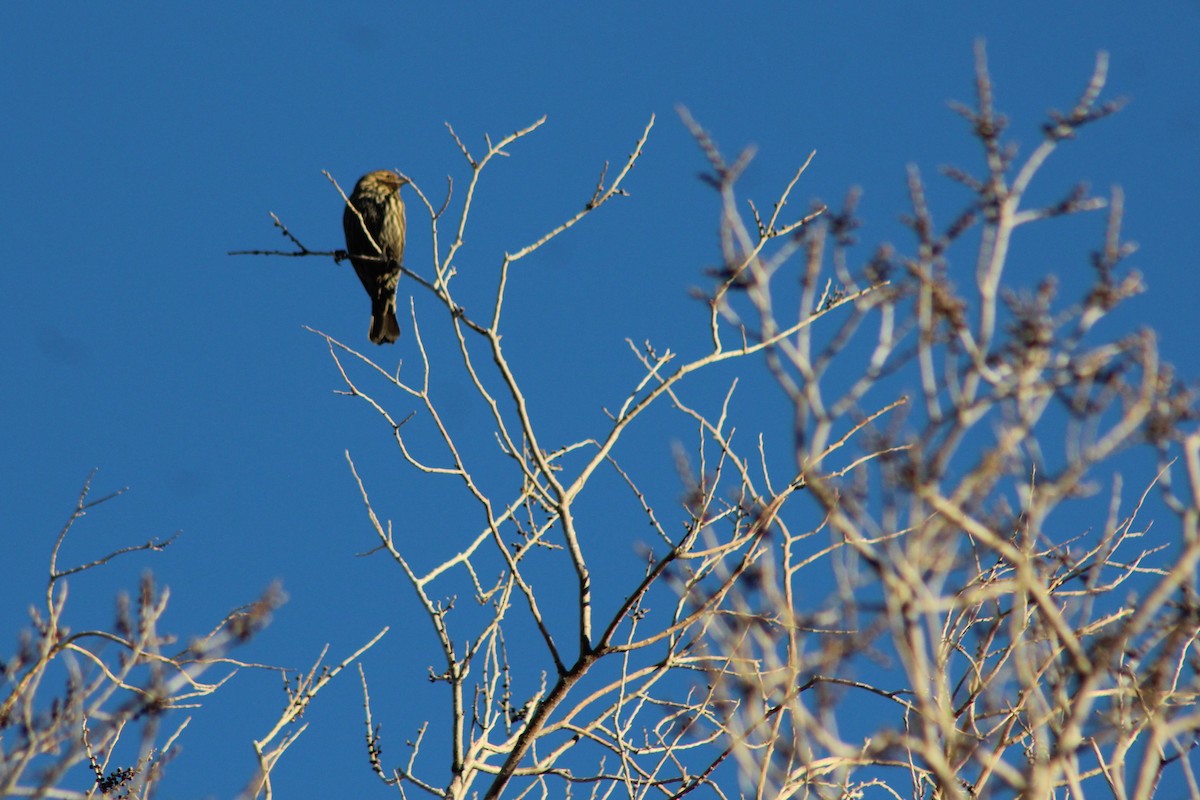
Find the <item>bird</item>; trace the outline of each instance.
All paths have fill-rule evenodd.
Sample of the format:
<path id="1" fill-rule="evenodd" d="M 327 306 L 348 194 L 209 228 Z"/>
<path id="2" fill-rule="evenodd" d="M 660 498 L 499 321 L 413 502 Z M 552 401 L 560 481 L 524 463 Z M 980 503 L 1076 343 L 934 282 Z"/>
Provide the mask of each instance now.
<path id="1" fill-rule="evenodd" d="M 406 226 L 404 205 L 399 190 L 408 181 L 396 172 L 389 170 L 376 170 L 365 174 L 357 182 L 343 214 L 343 225 L 348 255 L 355 272 L 371 299 L 371 319 L 369 338 L 375 344 L 393 343 L 400 337 L 400 331 L 396 315 L 396 287 L 401 275 Z"/>

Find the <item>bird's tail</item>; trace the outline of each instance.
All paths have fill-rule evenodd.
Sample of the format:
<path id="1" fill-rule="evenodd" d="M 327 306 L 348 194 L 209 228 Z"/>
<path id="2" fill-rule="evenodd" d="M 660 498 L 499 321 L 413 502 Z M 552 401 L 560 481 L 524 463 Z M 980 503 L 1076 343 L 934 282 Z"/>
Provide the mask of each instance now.
<path id="1" fill-rule="evenodd" d="M 380 298 L 373 301 L 372 306 L 372 315 L 369 336 L 370 340 L 376 344 L 393 343 L 400 337 L 400 330 L 395 312 L 396 308 L 394 294 L 386 299 Z"/>

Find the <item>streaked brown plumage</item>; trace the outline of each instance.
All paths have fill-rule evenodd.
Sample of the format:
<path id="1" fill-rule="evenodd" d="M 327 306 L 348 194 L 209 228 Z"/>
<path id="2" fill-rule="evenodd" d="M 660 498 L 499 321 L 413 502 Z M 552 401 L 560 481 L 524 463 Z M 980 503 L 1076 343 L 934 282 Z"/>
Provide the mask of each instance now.
<path id="1" fill-rule="evenodd" d="M 406 181 L 393 171 L 377 170 L 366 174 L 359 179 L 349 199 L 353 209 L 348 206 L 344 210 L 343 221 L 347 250 L 354 269 L 371 299 L 372 311 L 369 339 L 376 344 L 391 343 L 399 339 L 400 331 L 395 312 L 396 308 L 395 293 L 400 276 L 405 240 L 405 210 L 398 190 Z"/>

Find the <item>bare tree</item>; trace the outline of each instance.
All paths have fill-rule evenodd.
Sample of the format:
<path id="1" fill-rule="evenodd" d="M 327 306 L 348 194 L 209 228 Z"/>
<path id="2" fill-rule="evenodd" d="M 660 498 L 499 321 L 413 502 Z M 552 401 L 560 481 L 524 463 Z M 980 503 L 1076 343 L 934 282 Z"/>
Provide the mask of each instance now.
<path id="1" fill-rule="evenodd" d="M 1050 207 L 1029 206 L 1025 193 L 1046 159 L 1083 127 L 1116 111 L 1120 102 L 1100 103 L 1108 59 L 1101 53 L 1090 83 L 1070 112 L 1050 114 L 1040 145 L 1023 158 L 1007 143 L 980 45 L 974 107 L 957 106 L 984 151 L 982 175 L 951 167 L 945 174 L 969 188 L 973 199 L 947 223 L 936 224 L 919 171 L 910 169 L 912 253 L 905 255 L 884 246 L 853 271 L 854 199 L 770 257 L 763 252 L 772 226 L 740 211 L 731 170 L 697 127 L 720 189 L 726 272 L 711 299 L 754 340 L 768 340 L 787 325 L 772 300 L 789 246 L 803 252 L 801 319 L 818 312 L 827 262 L 844 293 L 888 285 L 857 298 L 831 334 L 818 339 L 810 325 L 768 347 L 765 363 L 795 408 L 796 471 L 783 491 L 759 489 L 744 475 L 698 495 L 694 517 L 710 518 L 730 494 L 751 511 L 765 494 L 773 525 L 756 542 L 756 581 L 727 587 L 688 586 L 698 609 L 724 596 L 708 630 L 711 653 L 723 659 L 710 677 L 729 713 L 717 727 L 739 761 L 743 790 L 756 797 L 1087 797 L 1150 798 L 1169 764 L 1179 765 L 1172 796 L 1200 796 L 1189 758 L 1200 731 L 1197 673 L 1200 448 L 1194 391 L 1177 382 L 1149 330 L 1107 339 L 1098 327 L 1112 309 L 1142 289 L 1141 277 L 1120 267 L 1134 247 L 1121 241 L 1122 192 L 1099 200 L 1079 185 Z M 1052 275 L 1030 290 L 1004 288 L 1010 243 L 1023 225 L 1108 206 L 1107 235 L 1090 260 L 1093 282 L 1073 303 L 1060 303 Z M 1132 498 L 1125 492 L 1115 457 L 1140 448 L 1159 462 Z M 759 514 L 741 513 L 708 534 L 716 547 L 763 526 Z M 802 592 L 814 570 L 831 571 L 837 588 L 820 604 Z M 831 373 L 856 349 L 870 352 L 867 368 L 852 382 Z M 712 425 L 712 449 L 733 461 L 720 425 Z M 968 250 L 974 279 L 951 259 L 959 248 Z M 844 447 L 834 463 L 830 450 L 853 436 L 863 452 Z M 1159 501 L 1153 537 L 1144 510 Z M 725 302 L 733 288 L 744 290 L 746 303 Z M 742 568 L 741 558 L 717 573 L 722 577 Z M 806 502 L 787 501 L 801 487 Z"/>
<path id="2" fill-rule="evenodd" d="M 612 177 L 607 166 L 581 208 L 533 242 L 495 257 L 495 271 L 458 271 L 477 188 L 490 164 L 541 127 L 544 119 L 474 151 L 450 129 L 469 172 L 465 191 L 437 202 L 407 176 L 431 223 L 432 262 L 404 272 L 434 302 L 436 327 L 410 306 L 417 364 L 392 371 L 322 332 L 347 393 L 380 414 L 408 468 L 443 483 L 438 503 L 474 513 L 474 530 L 438 530 L 443 557 L 420 567 L 378 508 L 387 502 L 346 453 L 382 554 L 396 564 L 439 644 L 429 673 L 445 700 L 446 742 L 426 738 L 427 723 L 403 720 L 413 734 L 402 759 L 388 753 L 369 698 L 378 670 L 361 667 L 369 764 L 386 786 L 447 798 L 540 796 L 715 797 L 1151 797 L 1169 764 L 1198 798 L 1189 760 L 1196 738 L 1200 451 L 1194 394 L 1160 361 L 1153 332 L 1105 337 L 1099 323 L 1143 284 L 1121 264 L 1133 248 L 1120 240 L 1121 192 L 1097 199 L 1078 186 L 1048 208 L 1028 205 L 1025 192 L 1050 154 L 1120 104 L 1100 101 L 1107 63 L 1103 56 L 1077 105 L 1048 119 L 1041 143 L 1023 159 L 1006 141 L 980 46 L 975 108 L 957 107 L 983 149 L 984 171 L 945 170 L 972 193 L 966 207 L 939 225 L 917 169 L 910 171 L 912 253 L 883 245 L 864 258 L 855 256 L 855 193 L 836 214 L 819 205 L 797 215 L 787 205 L 808 164 L 795 171 L 769 208 L 739 201 L 736 184 L 752 153 L 729 160 L 685 112 L 719 198 L 720 264 L 707 291 L 702 354 L 684 361 L 669 346 L 629 344 L 640 373 L 600 428 L 578 441 L 551 441 L 503 338 L 514 266 L 624 194 L 654 119 Z M 1052 276 L 1031 289 L 1005 288 L 1011 241 L 1021 226 L 1108 207 L 1107 234 L 1090 261 L 1093 283 L 1074 304 L 1060 302 Z M 651 527 L 638 570 L 596 582 L 604 551 L 620 541 L 613 518 L 580 500 L 614 478 L 628 489 L 600 505 L 635 507 Z M 665 477 L 627 454 L 630 437 L 657 435 L 647 413 L 663 406 L 695 432 L 695 446 L 678 450 L 673 507 L 658 500 Z M 763 425 L 740 401 L 737 386 L 765 372 L 784 397 L 785 437 L 737 434 Z M 450 420 L 439 377 L 458 372 L 493 435 L 463 434 Z M 1115 460 L 1135 449 L 1159 463 L 1128 497 Z M 459 302 L 461 280 L 494 287 L 482 312 Z M 695 382 L 735 374 L 716 396 Z M 1151 535 L 1146 510 L 1165 515 Z M 968 251 L 973 274 L 951 259 Z"/>
<path id="3" fill-rule="evenodd" d="M 761 342 L 725 345 L 718 334 L 715 309 L 711 321 L 715 338 L 710 353 L 670 369 L 673 352 L 631 348 L 645 372 L 595 439 L 546 445 L 501 340 L 509 269 L 620 195 L 653 126 L 652 118 L 621 170 L 606 184 L 607 166 L 581 210 L 532 243 L 501 258 L 493 302 L 482 317 L 470 314 L 455 300 L 456 263 L 478 181 L 491 160 L 542 125 L 543 120 L 491 143 L 479 158 L 455 135 L 454 139 L 472 170 L 458 220 L 445 244 L 440 229 L 451 196 L 437 209 L 416 182 L 411 183 L 431 219 L 434 264 L 431 277 L 408 273 L 435 296 L 450 321 L 457 359 L 494 429 L 495 443 L 461 442 L 447 423 L 431 384 L 432 362 L 426 347 L 422 323 L 414 311 L 412 330 L 421 361 L 415 379 L 387 372 L 347 345 L 325 336 L 349 394 L 367 401 L 388 422 L 402 456 L 412 468 L 447 479 L 446 492 L 459 491 L 478 510 L 480 530 L 453 545 L 447 559 L 429 570 L 417 570 L 373 508 L 366 484 L 350 462 L 382 549 L 394 560 L 415 592 L 442 648 L 432 677 L 447 685 L 450 723 L 449 772 L 437 779 L 420 760 L 425 727 L 420 728 L 403 767 L 384 763 L 380 731 L 371 717 L 366 673 L 368 748 L 373 769 L 388 785 L 412 785 L 442 797 L 560 792 L 554 781 L 613 790 L 619 784 L 637 796 L 680 793 L 713 782 L 709 774 L 725 757 L 713 744 L 717 735 L 695 736 L 697 716 L 717 720 L 712 695 L 688 685 L 720 662 L 698 652 L 708 618 L 720 604 L 720 593 L 696 606 L 679 596 L 670 579 L 681 570 L 706 575 L 749 539 L 705 550 L 696 547 L 703 523 L 688 524 L 681 536 L 668 533 L 616 452 L 617 445 L 648 409 L 660 402 L 679 402 L 675 390 L 691 374 L 728 360 L 748 360 L 796 331 L 783 331 Z M 657 534 L 659 553 L 649 553 L 643 570 L 631 576 L 614 608 L 596 608 L 592 566 L 575 512 L 577 499 L 601 470 L 609 470 L 629 486 L 629 500 L 640 505 Z M 421 454 L 409 445 L 410 428 L 398 420 L 351 375 L 357 364 L 412 400 L 441 443 L 440 455 Z M 547 604 L 560 605 L 558 590 L 538 592 L 546 571 L 573 575 L 573 624 L 561 631 L 548 621 Z M 448 589 L 465 581 L 486 614 L 459 614 Z M 487 447 L 497 447 L 509 467 L 500 480 L 474 465 Z M 507 644 L 519 613 L 538 644 L 521 643 L 519 669 Z M 822 315 L 849 304 L 871 288 L 829 302 Z M 670 604 L 670 613 L 652 613 L 646 604 L 651 596 Z M 742 575 L 738 570 L 717 582 L 723 591 L 733 587 Z M 783 227 L 795 231 L 818 215 L 819 210 Z M 455 626 L 463 616 L 469 629 L 465 634 Z M 514 487 L 493 492 L 489 485 Z"/>
<path id="4" fill-rule="evenodd" d="M 73 528 L 92 510 L 122 494 L 124 490 L 91 500 L 92 473 L 83 487 L 74 509 L 52 545 L 46 591 L 41 607 L 31 606 L 32 627 L 22 633 L 17 651 L 0 663 L 0 796 L 42 798 L 149 798 L 160 784 L 194 712 L 241 669 L 269 669 L 283 673 L 289 696 L 278 723 L 254 745 L 260 769 L 244 793 L 246 797 L 271 797 L 270 774 L 278 759 L 304 730 L 304 725 L 283 733 L 323 686 L 384 634 L 380 634 L 339 666 L 320 668 L 320 660 L 309 672 L 288 680 L 287 670 L 233 659 L 230 651 L 247 642 L 269 622 L 272 611 L 284 601 L 281 590 L 272 586 L 254 603 L 231 612 L 212 630 L 180 648 L 177 637 L 160 629 L 171 593 L 146 572 L 134 598 L 119 594 L 112 629 L 71 630 L 67 580 L 100 570 L 112 560 L 140 552 L 165 550 L 175 538 L 150 541 L 116 550 L 84 564 L 62 565 L 62 548 Z"/>

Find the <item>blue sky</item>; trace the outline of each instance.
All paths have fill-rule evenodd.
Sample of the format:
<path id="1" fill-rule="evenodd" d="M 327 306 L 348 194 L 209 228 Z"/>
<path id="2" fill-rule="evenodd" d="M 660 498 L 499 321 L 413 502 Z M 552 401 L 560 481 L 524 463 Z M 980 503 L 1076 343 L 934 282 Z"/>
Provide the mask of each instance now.
<path id="1" fill-rule="evenodd" d="M 44 580 L 48 550 L 88 472 L 97 467 L 96 491 L 131 490 L 84 520 L 69 544 L 67 561 L 81 561 L 152 535 L 184 534 L 164 555 L 132 558 L 71 584 L 78 626 L 107 622 L 113 591 L 149 568 L 173 590 L 172 630 L 198 632 L 278 579 L 292 599 L 246 657 L 305 667 L 327 641 L 340 658 L 388 624 L 392 632 L 366 664 L 422 691 L 426 660 L 403 656 L 431 642 L 396 572 L 378 559 L 355 558 L 373 542 L 342 453 L 349 448 L 386 514 L 408 528 L 417 557 L 435 558 L 427 540 L 457 535 L 454 510 L 413 483 L 376 415 L 332 391 L 341 387 L 323 342 L 303 325 L 366 348 L 368 302 L 348 266 L 326 260 L 228 257 L 227 250 L 284 246 L 267 214 L 273 211 L 313 250 L 341 247 L 340 200 L 319 172 L 327 169 L 348 188 L 367 169 L 398 167 L 432 193 L 465 170 L 444 122 L 474 147 L 547 115 L 548 123 L 494 167 L 480 191 L 461 268 L 491 274 L 503 254 L 539 236 L 586 201 L 603 161 L 622 162 L 652 113 L 658 121 L 624 197 L 522 268 L 515 280 L 507 337 L 550 429 L 565 440 L 601 429 L 600 405 L 617 403 L 637 373 L 623 341 L 650 338 L 684 352 L 697 347 L 701 309 L 686 294 L 717 256 L 715 197 L 695 177 L 705 164 L 673 110 L 682 102 L 728 152 L 754 143 L 759 153 L 741 188 L 764 201 L 780 188 L 811 149 L 818 152 L 795 197 L 838 202 L 851 185 L 863 187 L 864 243 L 905 240 L 905 166 L 916 163 L 930 180 L 933 205 L 947 219 L 966 197 L 935 174 L 938 164 L 980 164 L 964 122 L 945 107 L 949 99 L 972 100 L 972 42 L 986 37 L 999 103 L 1028 152 L 1045 110 L 1074 103 L 1101 48 L 1112 53 L 1108 95 L 1130 97 L 1128 109 L 1064 148 L 1042 175 L 1033 197 L 1055 200 L 1077 180 L 1126 190 L 1125 230 L 1151 290 L 1122 311 L 1120 326 L 1156 325 L 1167 356 L 1185 377 L 1200 375 L 1195 323 L 1200 253 L 1200 4 L 1192 0 L 1151 4 L 1020 2 L 1003 3 L 847 4 L 722 2 L 468 5 L 396 3 L 8 4 L 0 15 L 0 152 L 6 268 L 0 271 L 3 425 L 0 429 L 0 532 L 8 579 L 0 588 L 0 652 L 6 652 Z M 196 718 L 174 770 L 178 796 L 230 796 L 253 770 L 248 740 L 266 729 L 283 697 L 271 676 L 245 675 Z M 349 676 L 322 694 L 308 717 L 314 723 L 277 772 L 281 796 L 351 796 L 373 785 L 362 751 L 358 681 Z M 1017 242 L 1017 275 L 1057 272 L 1068 287 L 1103 228 L 1098 217 L 1052 222 L 1054 240 Z M 408 266 L 427 270 L 430 235 L 410 194 Z M 396 743 L 416 726 L 426 701 L 395 696 L 389 728 Z M 672 481 L 670 439 L 644 445 Z M 384 359 L 415 359 L 408 334 Z M 416 289 L 401 284 L 401 309 Z"/>

